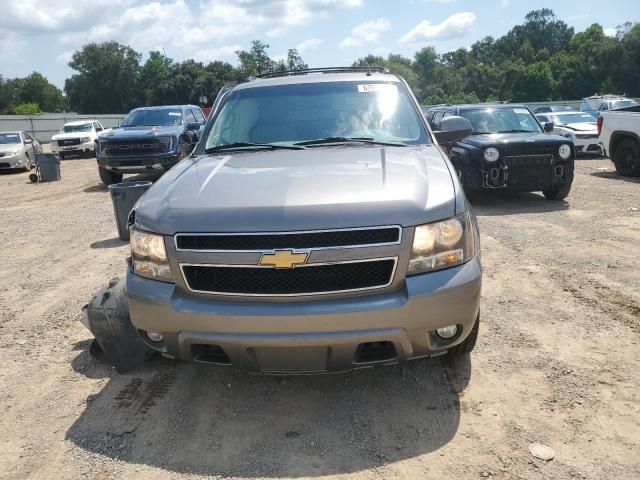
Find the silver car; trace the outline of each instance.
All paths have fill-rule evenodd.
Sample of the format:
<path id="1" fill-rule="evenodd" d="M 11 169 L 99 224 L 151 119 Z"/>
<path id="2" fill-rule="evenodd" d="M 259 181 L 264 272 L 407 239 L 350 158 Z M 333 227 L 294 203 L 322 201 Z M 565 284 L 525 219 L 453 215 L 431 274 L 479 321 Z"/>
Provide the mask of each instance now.
<path id="1" fill-rule="evenodd" d="M 435 139 L 469 135 L 469 121 L 456 116 L 441 124 L 442 132 L 431 132 L 407 83 L 398 76 L 376 69 L 328 69 L 254 79 L 222 90 L 196 151 L 171 169 L 144 195 L 130 216 L 132 257 L 126 283 L 131 320 L 149 346 L 171 357 L 268 373 L 308 373 L 346 370 L 445 354 L 465 354 L 474 347 L 478 335 L 481 285 L 480 247 L 477 224 L 455 172 Z"/>
<path id="2" fill-rule="evenodd" d="M 35 165 L 35 155 L 42 152 L 42 148 L 39 142 L 26 132 L 22 131 L 15 131 L 11 132 L 0 132 L 0 170 L 18 169 L 28 171 Z"/>

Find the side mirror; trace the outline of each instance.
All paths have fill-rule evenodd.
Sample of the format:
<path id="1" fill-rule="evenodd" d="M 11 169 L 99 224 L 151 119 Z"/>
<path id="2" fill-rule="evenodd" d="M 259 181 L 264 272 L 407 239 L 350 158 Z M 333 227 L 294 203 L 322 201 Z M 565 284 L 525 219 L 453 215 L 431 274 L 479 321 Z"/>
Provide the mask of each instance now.
<path id="1" fill-rule="evenodd" d="M 543 125 L 544 132 L 549 133 L 554 131 L 554 123 L 552 122 L 544 122 Z"/>
<path id="2" fill-rule="evenodd" d="M 201 127 L 202 126 L 200 123 L 196 122 L 191 122 L 187 124 L 187 130 L 192 131 L 198 131 Z"/>
<path id="3" fill-rule="evenodd" d="M 28 139 L 28 138 L 24 140 L 24 143 L 27 144 L 33 144 L 33 140 L 32 139 Z"/>
<path id="4" fill-rule="evenodd" d="M 440 121 L 440 130 L 434 132 L 434 134 L 438 143 L 448 143 L 460 140 L 471 135 L 473 131 L 472 125 L 468 119 L 460 116 L 450 116 Z"/>

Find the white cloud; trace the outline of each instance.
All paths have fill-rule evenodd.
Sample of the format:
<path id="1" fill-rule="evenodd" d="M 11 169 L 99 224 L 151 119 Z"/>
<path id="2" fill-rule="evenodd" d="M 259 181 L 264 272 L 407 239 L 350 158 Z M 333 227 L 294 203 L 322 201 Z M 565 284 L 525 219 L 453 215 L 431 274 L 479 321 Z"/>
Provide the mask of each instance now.
<path id="1" fill-rule="evenodd" d="M 463 36 L 468 33 L 475 22 L 476 18 L 475 14 L 471 12 L 463 12 L 452 15 L 438 24 L 433 24 L 428 20 L 424 20 L 417 25 L 400 39 L 400 42 L 404 44 L 417 44 L 437 40 L 444 40 Z"/>
<path id="2" fill-rule="evenodd" d="M 296 50 L 301 54 L 315 49 L 320 46 L 323 42 L 323 40 L 318 38 L 313 38 L 305 40 L 296 46 Z"/>
<path id="3" fill-rule="evenodd" d="M 379 43 L 379 38 L 380 34 L 390 29 L 391 25 L 389 20 L 385 18 L 378 18 L 378 19 L 367 21 L 353 28 L 350 36 L 343 39 L 340 43 L 340 48 L 349 47 L 354 47 L 366 44 L 375 44 Z"/>
<path id="4" fill-rule="evenodd" d="M 508 5 L 510 1 L 511 0 L 501 0 L 500 2 L 502 7 L 504 7 L 508 6 Z"/>
<path id="5" fill-rule="evenodd" d="M 218 60 L 227 60 L 234 57 L 236 51 L 242 50 L 242 45 L 230 45 L 215 48 L 207 49 L 202 49 L 195 52 L 192 57 L 194 60 L 204 62 L 210 62 Z"/>
<path id="6" fill-rule="evenodd" d="M 68 51 L 64 51 L 55 58 L 56 62 L 60 64 L 67 65 L 71 60 L 74 52 L 72 51 L 66 50 Z"/>
<path id="7" fill-rule="evenodd" d="M 611 37 L 615 37 L 617 34 L 617 29 L 615 28 L 605 28 L 604 30 L 603 28 L 603 33 L 607 36 Z"/>

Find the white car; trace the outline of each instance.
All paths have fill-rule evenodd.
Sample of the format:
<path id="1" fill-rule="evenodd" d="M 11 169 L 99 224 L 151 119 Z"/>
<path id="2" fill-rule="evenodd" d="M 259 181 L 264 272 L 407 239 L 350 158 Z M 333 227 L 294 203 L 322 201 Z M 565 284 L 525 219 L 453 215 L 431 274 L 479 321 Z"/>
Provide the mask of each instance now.
<path id="1" fill-rule="evenodd" d="M 552 122 L 554 126 L 552 134 L 561 135 L 570 140 L 574 143 L 576 154 L 583 153 L 602 155 L 602 149 L 599 143 L 599 138 L 597 128 L 596 119 L 588 113 L 576 111 L 562 112 L 548 112 L 535 115 L 542 124 Z"/>
<path id="2" fill-rule="evenodd" d="M 80 153 L 95 152 L 95 144 L 99 136 L 111 130 L 112 129 L 105 129 L 99 121 L 93 120 L 81 120 L 67 123 L 66 123 L 59 134 L 52 136 L 51 141 L 51 149 L 53 153 L 57 153 L 62 160 L 66 155 L 74 153 Z"/>
<path id="3" fill-rule="evenodd" d="M 618 173 L 623 176 L 640 176 L 640 105 L 622 110 L 614 110 L 603 112 L 598 119 L 599 138 L 605 152 L 613 162 Z"/>

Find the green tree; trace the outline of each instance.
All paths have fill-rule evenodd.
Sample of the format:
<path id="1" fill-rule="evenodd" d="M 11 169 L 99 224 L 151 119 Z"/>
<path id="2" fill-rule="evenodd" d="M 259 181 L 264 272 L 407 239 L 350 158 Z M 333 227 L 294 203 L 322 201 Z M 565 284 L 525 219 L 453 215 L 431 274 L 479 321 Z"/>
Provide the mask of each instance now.
<path id="1" fill-rule="evenodd" d="M 21 103 L 11 107 L 10 113 L 17 115 L 36 115 L 41 113 L 41 110 L 38 104 L 34 102 L 27 103 Z"/>
<path id="2" fill-rule="evenodd" d="M 19 80 L 19 91 L 18 100 L 20 103 L 29 104 L 33 103 L 37 104 L 42 111 L 49 112 L 60 112 L 65 110 L 66 106 L 66 100 L 61 90 L 52 84 L 41 74 L 37 72 L 33 72 L 28 76 Z"/>
<path id="3" fill-rule="evenodd" d="M 141 69 L 140 64 L 141 55 L 130 47 L 113 41 L 102 43 L 90 43 L 74 53 L 69 66 L 78 72 L 65 82 L 65 89 L 71 108 L 81 113 L 97 113 L 126 112 L 141 103 L 140 84 Z"/>
<path id="4" fill-rule="evenodd" d="M 249 51 L 236 51 L 240 64 L 240 71 L 245 77 L 271 73 L 276 70 L 277 66 L 276 62 L 270 58 L 267 52 L 269 45 L 257 40 L 253 40 Z"/>

